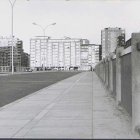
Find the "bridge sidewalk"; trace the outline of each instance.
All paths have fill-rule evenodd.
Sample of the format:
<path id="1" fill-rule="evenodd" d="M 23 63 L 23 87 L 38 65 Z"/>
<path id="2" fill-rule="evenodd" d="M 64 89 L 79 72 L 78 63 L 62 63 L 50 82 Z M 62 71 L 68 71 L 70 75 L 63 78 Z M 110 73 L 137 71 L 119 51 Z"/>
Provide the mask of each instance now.
<path id="1" fill-rule="evenodd" d="M 106 89 L 97 76 L 98 75 L 93 74 L 93 114 L 93 134 L 94 138 L 105 138 L 122 139 L 120 138 L 127 139 L 140 139 L 140 138 L 137 133 L 132 132 L 131 121 L 131 119 L 127 112 L 121 107 L 116 105 L 115 100 L 112 96 Z"/>
<path id="2" fill-rule="evenodd" d="M 5 106 L 0 109 L 0 138 L 90 138 L 88 139 L 97 138 L 138 138 L 137 134 L 132 134 L 131 130 L 131 126 L 129 118 L 125 112 L 117 108 L 114 101 L 106 91 L 98 78 L 94 72 L 83 72 L 72 77 L 68 78 L 50 86 L 32 94 Z"/>

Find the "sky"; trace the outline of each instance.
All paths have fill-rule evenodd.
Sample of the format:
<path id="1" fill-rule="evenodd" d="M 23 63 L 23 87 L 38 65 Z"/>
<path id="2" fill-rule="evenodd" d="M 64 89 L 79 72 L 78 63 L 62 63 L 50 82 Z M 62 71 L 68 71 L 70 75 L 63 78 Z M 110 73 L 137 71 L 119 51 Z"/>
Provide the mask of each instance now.
<path id="1" fill-rule="evenodd" d="M 30 53 L 30 38 L 37 36 L 43 36 L 43 32 L 40 27 L 32 24 L 34 22 L 35 22 L 43 27 L 45 27 L 50 24 L 55 22 L 57 24 L 53 26 L 49 26 L 46 30 L 46 35 L 52 38 L 64 38 L 64 36 L 74 38 L 78 38 L 89 39 L 90 43 L 99 44 L 101 43 L 101 30 L 108 27 L 120 27 L 125 29 L 126 35 L 126 40 L 131 37 L 131 33 L 140 31 L 140 0 L 16 0 L 14 7 L 14 36 L 22 40 L 24 45 L 24 51 Z M 0 0 L 0 36 L 11 36 L 11 8 L 9 0 Z M 12 2 L 15 0 L 11 0 Z"/>

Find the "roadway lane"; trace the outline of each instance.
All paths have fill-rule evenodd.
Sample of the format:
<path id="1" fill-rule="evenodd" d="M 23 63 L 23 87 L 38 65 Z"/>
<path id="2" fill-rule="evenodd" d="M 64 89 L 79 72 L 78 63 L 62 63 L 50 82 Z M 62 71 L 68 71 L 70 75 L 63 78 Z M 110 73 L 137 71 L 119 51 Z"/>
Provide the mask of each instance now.
<path id="1" fill-rule="evenodd" d="M 19 74 L 4 76 L 0 76 L 0 107 L 4 106 L 5 105 L 23 97 L 41 89 L 57 82 L 64 79 L 72 76 L 79 73 L 80 72 L 43 72 L 41 73 Z"/>

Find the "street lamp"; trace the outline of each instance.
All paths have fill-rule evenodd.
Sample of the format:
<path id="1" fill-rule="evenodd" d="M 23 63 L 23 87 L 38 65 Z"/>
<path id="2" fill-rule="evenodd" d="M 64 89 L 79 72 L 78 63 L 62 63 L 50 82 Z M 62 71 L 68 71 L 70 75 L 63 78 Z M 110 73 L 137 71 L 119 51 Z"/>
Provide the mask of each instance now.
<path id="1" fill-rule="evenodd" d="M 44 38 L 45 36 L 45 32 L 48 27 L 52 25 L 56 25 L 56 23 L 54 23 L 50 24 L 45 27 L 42 26 L 34 22 L 31 24 L 38 26 L 42 29 Z"/>
<path id="2" fill-rule="evenodd" d="M 32 24 L 37 26 L 41 28 L 43 32 L 44 42 L 44 49 L 45 47 L 45 32 L 48 27 L 54 25 L 56 25 L 56 23 L 54 23 L 50 24 L 45 27 L 41 26 L 41 25 L 34 22 Z M 45 63 L 45 56 L 43 59 L 43 63 L 44 65 L 42 67 L 46 66 L 45 65 L 44 61 Z M 43 54 L 44 54 L 44 53 L 43 52 Z"/>
<path id="3" fill-rule="evenodd" d="M 9 0 L 11 7 L 11 32 L 12 42 L 11 46 L 12 44 L 12 75 L 14 73 L 14 69 L 13 58 L 13 50 L 14 44 L 13 43 L 14 39 L 13 30 L 13 11 L 16 0 L 13 1 L 13 2 L 10 0 Z"/>
<path id="4" fill-rule="evenodd" d="M 12 0 L 9 0 L 9 2 L 11 6 L 11 35 L 12 41 L 11 45 L 12 49 L 12 75 L 14 72 L 14 57 L 13 59 L 14 56 L 13 55 L 14 43 L 13 44 L 14 40 L 13 29 L 13 20 L 14 10 L 14 6 L 16 2 L 16 0 L 10 1 Z M 28 1 L 30 0 L 26 0 Z"/>

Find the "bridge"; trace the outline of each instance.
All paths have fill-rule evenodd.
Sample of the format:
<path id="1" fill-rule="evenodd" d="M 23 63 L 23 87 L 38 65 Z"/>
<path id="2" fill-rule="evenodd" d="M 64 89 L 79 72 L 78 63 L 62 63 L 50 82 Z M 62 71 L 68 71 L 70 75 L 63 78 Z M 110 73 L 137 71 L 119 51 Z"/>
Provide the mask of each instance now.
<path id="1" fill-rule="evenodd" d="M 44 88 L 40 90 L 15 101 L 0 108 L 0 138 L 66 138 L 70 139 L 75 138 L 89 139 L 96 138 L 140 138 L 138 134 L 134 131 L 132 129 L 131 117 L 127 111 L 120 105 L 116 104 L 116 99 L 112 95 L 106 88 L 103 81 L 99 78 L 95 72 L 82 72 Z"/>

